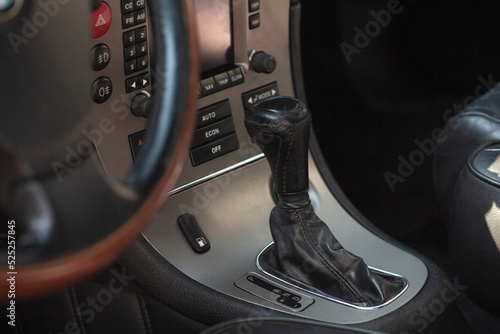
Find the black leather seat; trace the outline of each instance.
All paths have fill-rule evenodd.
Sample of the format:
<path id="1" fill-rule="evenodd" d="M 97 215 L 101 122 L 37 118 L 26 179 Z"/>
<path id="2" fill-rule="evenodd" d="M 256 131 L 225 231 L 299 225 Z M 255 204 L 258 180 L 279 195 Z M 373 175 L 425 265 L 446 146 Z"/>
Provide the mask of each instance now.
<path id="1" fill-rule="evenodd" d="M 478 305 L 496 316 L 500 316 L 500 153 L 500 87 L 495 87 L 489 92 L 468 106 L 448 122 L 441 137 L 437 141 L 434 169 L 435 185 L 438 200 L 442 214 L 448 226 L 449 234 L 449 246 L 453 264 L 460 283 L 467 286 L 466 295 Z"/>

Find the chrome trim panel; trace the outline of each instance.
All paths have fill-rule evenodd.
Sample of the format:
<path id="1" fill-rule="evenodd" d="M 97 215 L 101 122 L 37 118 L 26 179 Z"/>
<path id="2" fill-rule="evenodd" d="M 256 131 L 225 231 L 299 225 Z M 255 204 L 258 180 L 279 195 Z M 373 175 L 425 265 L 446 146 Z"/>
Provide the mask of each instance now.
<path id="1" fill-rule="evenodd" d="M 264 158 L 264 154 L 262 153 L 239 163 L 237 163 L 227 168 L 221 170 L 189 183 L 179 187 L 169 192 L 169 196 L 173 195 L 193 187 L 197 185 L 210 180 L 227 173 L 244 166 L 260 159 Z"/>

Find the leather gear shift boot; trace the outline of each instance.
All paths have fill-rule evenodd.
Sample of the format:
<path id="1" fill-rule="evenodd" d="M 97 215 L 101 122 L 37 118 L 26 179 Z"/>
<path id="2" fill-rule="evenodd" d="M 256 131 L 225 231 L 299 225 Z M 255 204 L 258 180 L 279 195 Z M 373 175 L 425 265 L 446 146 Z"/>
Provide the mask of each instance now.
<path id="1" fill-rule="evenodd" d="M 245 124 L 252 139 L 263 151 L 269 163 L 280 201 L 272 211 L 270 219 L 270 226 L 274 244 L 261 255 L 259 262 L 263 269 L 283 279 L 308 290 L 323 294 L 363 307 L 375 307 L 383 304 L 397 296 L 405 286 L 403 279 L 392 275 L 385 275 L 369 268 L 362 259 L 344 249 L 330 231 L 326 224 L 317 217 L 310 202 L 307 190 L 309 185 L 308 170 L 308 151 L 310 124 L 310 113 L 303 103 L 293 98 L 279 97 L 265 100 L 245 112 Z"/>
<path id="2" fill-rule="evenodd" d="M 344 248 L 333 235 L 326 224 L 317 217 L 310 203 L 307 191 L 293 196 L 294 200 L 291 204 L 285 200 L 291 196 L 280 196 L 280 202 L 272 211 L 270 219 L 270 227 L 274 242 L 273 246 L 263 253 L 260 259 L 260 265 L 267 271 L 300 287 L 363 307 L 373 307 L 381 305 L 392 299 L 400 293 L 405 285 L 404 281 L 398 277 L 375 272 L 366 265 L 363 259 L 353 254 Z M 295 201 L 300 198 L 300 202 Z"/>

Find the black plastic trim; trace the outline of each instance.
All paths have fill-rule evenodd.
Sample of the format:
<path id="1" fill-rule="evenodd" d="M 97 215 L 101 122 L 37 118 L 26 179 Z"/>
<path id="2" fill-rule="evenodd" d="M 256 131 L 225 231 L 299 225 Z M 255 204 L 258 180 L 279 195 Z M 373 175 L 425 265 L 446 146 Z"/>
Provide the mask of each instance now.
<path id="1" fill-rule="evenodd" d="M 226 321 L 239 318 L 268 317 L 293 317 L 287 314 L 262 307 L 231 297 L 204 286 L 183 273 L 157 252 L 145 238 L 141 237 L 118 261 L 121 266 L 125 267 L 130 274 L 136 276 L 136 283 L 167 306 L 186 316 L 206 325 L 211 326 Z"/>

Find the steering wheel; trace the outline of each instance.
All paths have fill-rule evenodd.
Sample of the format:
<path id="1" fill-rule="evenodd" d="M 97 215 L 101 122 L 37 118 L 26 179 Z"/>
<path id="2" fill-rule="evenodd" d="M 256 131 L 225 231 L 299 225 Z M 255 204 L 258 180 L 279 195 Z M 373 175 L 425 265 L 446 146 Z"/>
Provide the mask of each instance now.
<path id="1" fill-rule="evenodd" d="M 111 180 L 106 177 L 93 146 L 84 134 L 103 127 L 109 130 L 113 127 L 91 116 L 89 90 L 91 86 L 88 54 L 91 48 L 89 32 L 90 1 L 43 2 L 26 0 L 8 0 L 0 5 L 0 64 L 1 81 L 0 150 L 0 212 L 2 217 L 0 279 L 0 299 L 6 298 L 12 282 L 6 278 L 15 277 L 15 298 L 30 297 L 81 280 L 107 265 L 131 245 L 163 203 L 181 171 L 194 126 L 199 65 L 192 3 L 187 0 L 148 0 L 155 50 L 151 57 L 153 80 L 153 111 L 148 123 L 145 145 L 133 168 L 123 180 Z M 64 172 L 64 180 L 57 177 L 56 168 Z"/>

